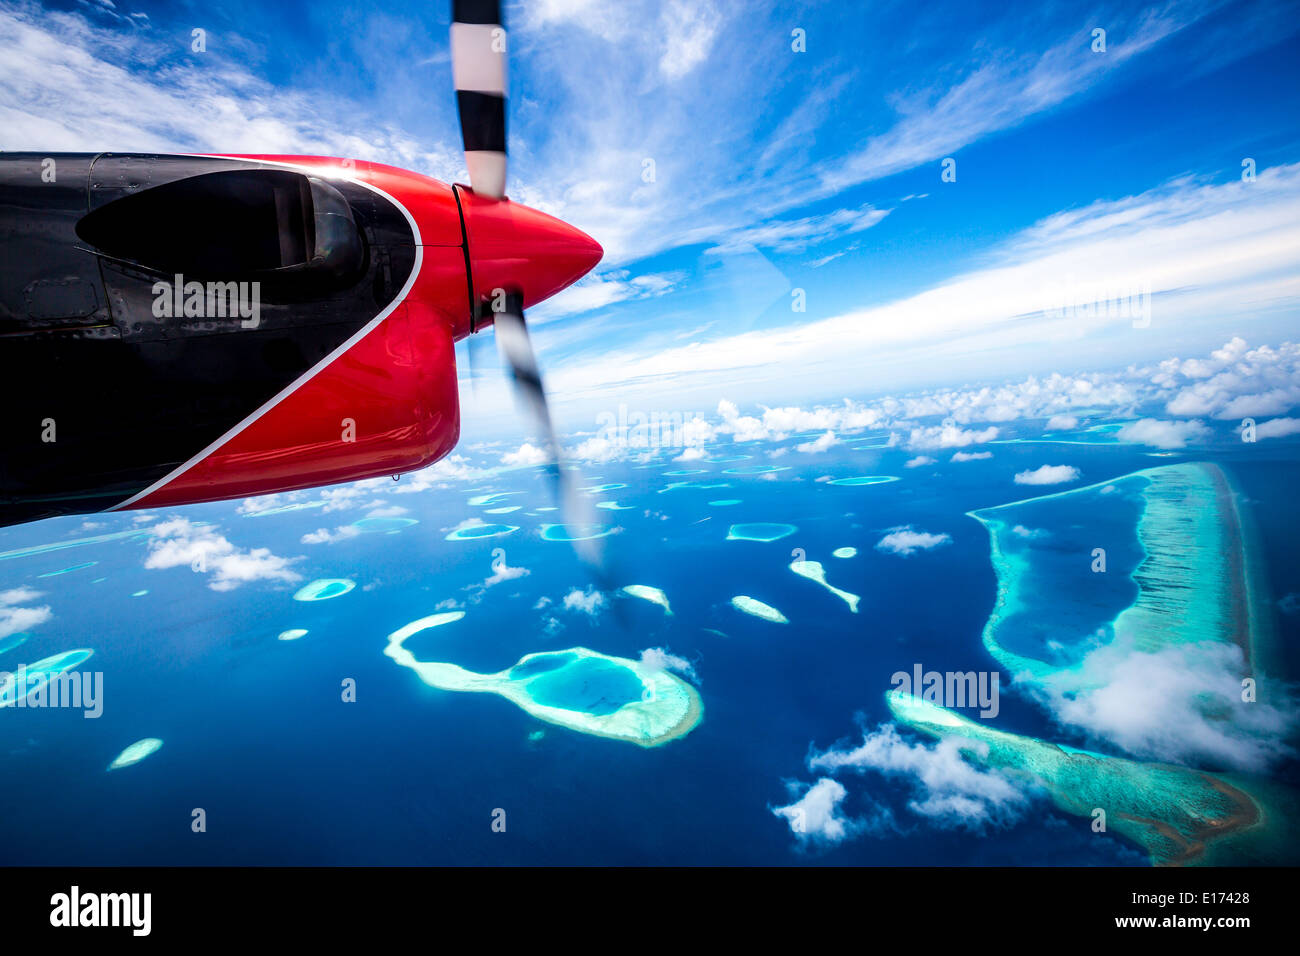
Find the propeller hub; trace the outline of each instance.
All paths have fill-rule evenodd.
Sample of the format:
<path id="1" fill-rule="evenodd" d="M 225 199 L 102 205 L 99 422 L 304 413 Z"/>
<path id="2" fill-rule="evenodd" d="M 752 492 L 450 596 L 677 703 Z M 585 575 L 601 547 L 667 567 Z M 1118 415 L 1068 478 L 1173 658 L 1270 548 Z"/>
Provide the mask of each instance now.
<path id="1" fill-rule="evenodd" d="M 473 292 L 479 302 L 492 299 L 498 290 L 521 295 L 523 308 L 531 307 L 569 286 L 588 273 L 603 257 L 603 248 L 584 232 L 552 216 L 516 202 L 484 198 L 458 185 L 456 189 L 465 226 Z M 491 320 L 490 312 L 478 323 L 480 327 Z"/>

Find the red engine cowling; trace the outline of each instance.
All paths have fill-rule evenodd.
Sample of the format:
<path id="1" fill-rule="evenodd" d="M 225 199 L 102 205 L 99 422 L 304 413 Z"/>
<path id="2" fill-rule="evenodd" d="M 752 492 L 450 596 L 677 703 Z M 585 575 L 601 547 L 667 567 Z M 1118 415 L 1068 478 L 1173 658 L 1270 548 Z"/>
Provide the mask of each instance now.
<path id="1" fill-rule="evenodd" d="M 59 184 L 42 183 L 40 154 L 0 155 L 0 183 L 10 201 L 0 204 L 0 364 L 6 408 L 0 469 L 0 526 L 64 514 L 161 507 L 281 492 L 415 470 L 446 456 L 460 437 L 455 342 L 492 320 L 491 301 L 506 292 L 532 306 L 577 280 L 599 261 L 602 250 L 589 236 L 544 213 L 390 166 L 323 157 L 59 153 Z"/>
<path id="2" fill-rule="evenodd" d="M 401 473 L 426 466 L 446 455 L 459 441 L 459 413 L 454 341 L 469 331 L 470 299 L 461 217 L 452 187 L 426 177 L 378 164 L 316 157 L 249 156 L 241 158 L 294 167 L 320 176 L 341 175 L 367 186 L 396 203 L 409 219 L 416 244 L 416 266 L 397 299 L 359 331 L 247 419 L 155 485 L 118 507 L 145 508 L 250 496 Z"/>

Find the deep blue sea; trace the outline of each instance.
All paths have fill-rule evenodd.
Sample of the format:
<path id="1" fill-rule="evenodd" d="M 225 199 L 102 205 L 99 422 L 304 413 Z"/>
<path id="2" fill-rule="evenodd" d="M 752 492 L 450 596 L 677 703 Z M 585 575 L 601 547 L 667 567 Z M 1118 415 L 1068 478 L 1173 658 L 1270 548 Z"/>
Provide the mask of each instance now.
<path id="1" fill-rule="evenodd" d="M 630 597 L 613 597 L 594 615 L 562 607 L 565 595 L 592 585 L 568 544 L 544 540 L 537 529 L 557 519 L 542 469 L 518 469 L 407 493 L 378 486 L 345 510 L 307 509 L 246 517 L 234 501 L 152 515 L 207 523 L 234 546 L 291 558 L 297 581 L 253 580 L 215 591 L 213 574 L 188 567 L 148 568 L 149 535 L 18 556 L 13 551 L 137 527 L 131 513 L 56 520 L 0 530 L 0 589 L 31 589 L 51 612 L 21 646 L 0 655 L 0 670 L 82 646 L 95 652 L 81 668 L 104 673 L 104 715 L 88 720 L 77 710 L 0 708 L 0 864 L 406 864 L 1147 865 L 1145 854 L 1118 835 L 1102 835 L 1041 799 L 1009 827 L 943 828 L 907 810 L 912 785 L 901 776 L 854 776 L 843 809 L 848 816 L 888 805 L 899 826 L 826 846 L 802 845 L 772 809 L 789 802 L 784 780 L 811 782 L 806 756 L 891 719 L 883 698 L 895 670 L 990 670 L 980 637 L 996 595 L 987 534 L 966 512 L 1069 488 L 1017 486 L 1012 476 L 1046 463 L 1076 466 L 1083 486 L 1172 461 L 1216 460 L 1231 474 L 1253 515 L 1279 652 L 1295 677 L 1300 619 L 1284 596 L 1300 593 L 1294 478 L 1300 442 L 1233 443 L 1165 459 L 1132 445 L 993 443 L 987 460 L 952 463 L 947 448 L 931 466 L 905 468 L 916 452 L 846 443 L 816 456 L 789 451 L 794 438 L 778 443 L 708 446 L 711 459 L 750 455 L 744 462 L 619 462 L 582 466 L 583 485 L 626 483 L 597 496 L 632 508 L 601 513 L 619 532 L 603 539 L 611 582 L 663 588 L 675 613 Z M 388 633 L 441 608 L 462 607 L 465 619 L 410 638 L 415 656 L 492 674 L 532 652 L 581 646 L 626 659 L 659 647 L 692 663 L 704 708 L 703 721 L 682 739 L 649 749 L 541 722 L 501 696 L 436 690 L 383 655 Z M 998 729 L 1079 745 L 1003 675 Z M 375 501 L 404 508 L 418 523 L 311 545 L 302 536 L 360 520 Z M 906 557 L 874 548 L 890 529 L 908 525 L 952 540 Z M 788 568 L 794 548 L 824 565 L 830 584 L 862 596 L 859 612 Z M 786 522 L 798 531 L 771 543 L 726 539 L 730 524 Z M 448 542 L 448 531 L 472 517 L 520 526 L 506 536 Z M 297 589 L 321 577 L 351 579 L 357 587 L 331 600 L 295 601 Z M 162 748 L 134 766 L 108 772 L 105 767 L 128 745 L 147 736 L 162 739 Z M 782 610 L 791 623 L 775 624 L 738 612 L 729 601 L 745 594 Z M 496 547 L 528 574 L 485 587 Z M 521 511 L 489 516 L 469 499 L 490 492 L 522 492 L 493 506 L 520 504 Z M 848 487 L 817 478 L 896 475 L 894 483 Z M 768 463 L 785 467 L 769 476 L 724 474 L 725 469 Z M 1296 784 L 1295 763 L 1282 763 L 1271 776 Z M 195 807 L 206 813 L 206 833 L 190 829 Z M 355 680 L 356 702 L 342 700 L 347 679 Z M 664 488 L 682 480 L 728 486 Z M 309 632 L 297 641 L 276 639 L 295 627 Z M 853 559 L 830 556 L 846 545 L 859 549 Z M 505 833 L 491 825 L 504 809 Z"/>

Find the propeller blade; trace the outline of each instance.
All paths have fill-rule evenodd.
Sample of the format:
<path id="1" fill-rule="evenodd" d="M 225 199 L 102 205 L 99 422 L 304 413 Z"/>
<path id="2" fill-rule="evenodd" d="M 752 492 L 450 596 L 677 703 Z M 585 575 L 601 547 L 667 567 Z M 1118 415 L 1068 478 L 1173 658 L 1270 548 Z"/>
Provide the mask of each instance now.
<path id="1" fill-rule="evenodd" d="M 507 91 L 506 54 L 506 33 L 502 19 L 499 0 L 452 0 L 451 59 L 467 168 L 473 190 L 481 195 L 500 200 L 505 195 L 506 159 L 505 105 Z"/>
<path id="2" fill-rule="evenodd" d="M 575 484 L 572 474 L 565 465 L 562 448 L 555 430 L 539 368 L 524 318 L 521 295 L 508 293 L 504 298 L 503 309 L 494 315 L 495 337 L 502 355 L 510 368 L 520 402 L 527 407 L 541 431 L 551 459 L 556 496 L 564 524 L 574 535 L 590 532 L 601 526 L 592 502 Z M 575 550 L 583 561 L 598 572 L 602 568 L 601 551 L 598 537 L 573 541 Z"/>
<path id="3" fill-rule="evenodd" d="M 479 376 L 478 369 L 479 363 L 476 356 L 480 339 L 472 333 L 464 339 L 467 364 L 467 371 L 471 384 L 472 393 L 477 397 Z"/>

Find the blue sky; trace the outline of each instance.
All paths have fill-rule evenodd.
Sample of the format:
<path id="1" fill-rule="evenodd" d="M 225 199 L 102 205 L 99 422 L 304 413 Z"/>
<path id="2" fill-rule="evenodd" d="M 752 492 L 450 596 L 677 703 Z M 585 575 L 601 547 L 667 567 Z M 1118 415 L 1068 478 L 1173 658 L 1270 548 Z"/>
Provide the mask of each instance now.
<path id="1" fill-rule="evenodd" d="M 561 417 L 575 430 L 616 406 L 711 411 L 724 398 L 741 404 L 810 403 L 1205 355 L 1238 335 L 1254 347 L 1293 339 L 1300 293 L 1300 20 L 1288 3 L 1041 4 L 1032 12 L 1005 4 L 540 1 L 508 5 L 511 50 L 510 195 L 580 225 L 605 245 L 607 258 L 591 277 L 532 313 L 537 343 Z M 83 0 L 45 5 L 0 3 L 0 147 L 7 149 L 170 149 L 323 153 L 387 161 L 446 179 L 464 179 L 447 54 L 447 4 L 143 3 Z M 489 342 L 482 345 L 486 379 L 466 401 L 467 425 L 508 429 L 510 401 Z M 1150 322 L 1051 310 L 1064 300 L 1086 304 L 1116 290 L 1149 291 Z M 189 51 L 194 27 L 207 30 L 207 54 Z M 943 159 L 956 160 L 956 182 L 941 181 Z M 791 50 L 793 29 L 805 31 L 806 53 Z M 792 312 L 792 291 L 802 289 L 807 311 Z M 1093 29 L 1106 30 L 1106 51 L 1094 51 Z M 1243 159 L 1255 160 L 1255 180 L 1242 181 Z"/>

